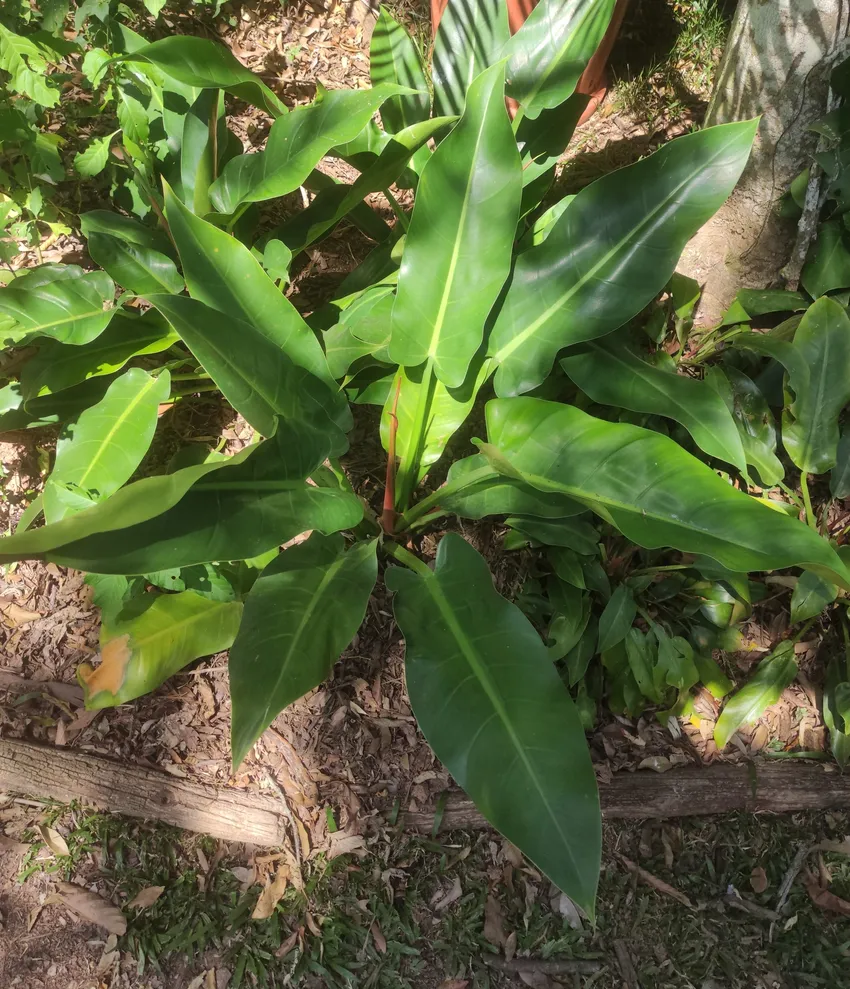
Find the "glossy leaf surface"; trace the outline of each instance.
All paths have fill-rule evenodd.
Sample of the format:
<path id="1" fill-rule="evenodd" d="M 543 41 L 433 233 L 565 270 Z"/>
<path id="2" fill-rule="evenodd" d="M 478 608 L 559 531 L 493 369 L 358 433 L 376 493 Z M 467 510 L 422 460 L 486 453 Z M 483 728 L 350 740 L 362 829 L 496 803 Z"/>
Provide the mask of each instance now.
<path id="1" fill-rule="evenodd" d="M 435 111 L 439 114 L 460 114 L 463 110 L 467 91 L 475 78 L 501 58 L 501 53 L 510 36 L 506 4 L 498 0 L 449 0 L 441 17 L 434 44 L 432 65 Z"/>
<path id="2" fill-rule="evenodd" d="M 145 595 L 154 599 L 147 608 L 135 617 L 104 627 L 101 639 L 100 664 L 95 668 L 83 663 L 78 670 L 78 677 L 84 689 L 86 709 L 100 709 L 124 703 L 155 689 L 169 677 L 196 659 L 227 649 L 235 638 L 242 612 L 242 603 L 216 601 L 190 590 L 175 594 Z"/>
<path id="3" fill-rule="evenodd" d="M 778 701 L 784 691 L 795 679 L 798 669 L 795 658 L 793 641 L 788 640 L 782 643 L 770 654 L 759 662 L 758 666 L 745 685 L 728 700 L 716 723 L 714 735 L 718 748 L 722 750 L 736 730 L 743 724 L 754 721 L 762 715 L 766 708 Z"/>
<path id="4" fill-rule="evenodd" d="M 294 430 L 281 421 L 273 438 L 228 460 L 179 470 L 172 474 L 147 478 L 125 487 L 103 503 L 57 523 L 0 540 L 0 562 L 38 557 L 96 573 L 141 574 L 212 561 L 250 559 L 310 529 L 331 532 L 357 525 L 364 511 L 358 498 L 337 489 L 307 484 L 305 480 L 328 456 L 327 440 L 301 423 Z"/>
<path id="5" fill-rule="evenodd" d="M 384 84 L 371 90 L 322 90 L 314 103 L 297 109 L 278 119 L 272 126 L 265 149 L 257 153 L 242 155 L 230 160 L 210 190 L 211 201 L 221 213 L 232 213 L 243 203 L 258 202 L 283 196 L 298 188 L 330 149 L 354 138 L 388 97 L 399 94 L 400 87 L 390 84 Z"/>
<path id="6" fill-rule="evenodd" d="M 343 451 L 347 446 L 344 435 L 331 418 L 339 406 L 339 393 L 305 369 L 293 363 L 284 351 L 277 347 L 254 326 L 184 296 L 155 296 L 149 299 L 173 327 L 231 404 L 262 435 L 269 436 L 275 432 L 277 416 L 295 422 L 304 422 L 327 434 L 332 451 Z"/>
<path id="7" fill-rule="evenodd" d="M 333 389 L 335 385 L 319 342 L 300 315 L 275 285 L 249 250 L 235 238 L 193 214 L 166 188 L 165 200 L 167 218 L 178 249 L 190 295 L 204 304 L 251 325 L 275 346 L 284 351 L 291 360 L 323 380 Z"/>
<path id="8" fill-rule="evenodd" d="M 43 506 L 46 523 L 53 523 L 106 499 L 130 479 L 150 446 L 156 426 L 159 405 L 167 400 L 170 390 L 170 374 L 164 370 L 156 379 L 139 368 L 133 368 L 113 381 L 102 400 L 81 414 L 77 422 L 67 428 L 57 441 L 55 464 L 43 490 Z"/>
<path id="9" fill-rule="evenodd" d="M 557 107 L 572 94 L 581 75 L 605 34 L 615 6 L 615 0 L 540 0 L 501 54 L 507 58 L 508 95 L 519 103 L 528 117 L 536 118 L 542 110 Z"/>
<path id="10" fill-rule="evenodd" d="M 600 652 L 606 651 L 625 639 L 637 613 L 637 607 L 631 590 L 627 584 L 620 584 L 614 591 L 599 620 L 599 637 L 598 648 Z"/>
<path id="11" fill-rule="evenodd" d="M 639 412 L 664 416 L 683 424 L 703 452 L 745 470 L 745 456 L 735 423 L 722 398 L 708 385 L 696 379 L 663 370 L 641 359 L 621 339 L 611 338 L 597 343 L 590 343 L 571 351 L 560 362 L 562 367 L 579 388 L 595 402 Z"/>
<path id="12" fill-rule="evenodd" d="M 230 687 L 233 704 L 232 737 L 232 760 L 237 767 L 248 751 L 281 710 L 324 681 L 360 626 L 377 577 L 376 541 L 360 542 L 345 551 L 343 537 L 313 534 L 307 541 L 284 551 L 265 568 L 246 599 L 244 619 L 229 656 Z"/>
<path id="13" fill-rule="evenodd" d="M 587 509 L 580 503 L 552 492 L 542 492 L 515 478 L 506 476 L 493 469 L 484 454 L 476 454 L 453 463 L 449 470 L 446 485 L 441 490 L 440 507 L 464 518 L 480 519 L 488 515 L 518 515 L 545 518 L 560 518 L 583 513 Z"/>
<path id="14" fill-rule="evenodd" d="M 287 109 L 262 80 L 240 64 L 227 46 L 203 38 L 176 34 L 138 48 L 122 59 L 149 62 L 166 74 L 184 85 L 198 89 L 223 89 L 243 100 L 265 110 L 275 118 L 287 113 Z"/>
<path id="15" fill-rule="evenodd" d="M 817 298 L 831 291 L 850 287 L 850 248 L 848 244 L 848 233 L 839 219 L 821 223 L 817 231 L 817 239 L 811 247 L 801 275 L 801 284 L 812 297 Z"/>
<path id="16" fill-rule="evenodd" d="M 790 621 L 794 624 L 816 617 L 830 604 L 836 599 L 837 589 L 835 585 L 810 572 L 806 572 L 800 576 L 794 589 L 791 600 Z"/>
<path id="17" fill-rule="evenodd" d="M 132 357 L 163 352 L 179 340 L 178 336 L 157 312 L 149 310 L 141 316 L 130 315 L 129 310 L 117 309 L 108 327 L 90 343 L 79 346 L 48 341 L 42 343 L 37 354 L 26 363 L 21 373 L 21 388 L 26 401 L 44 392 L 56 393 L 74 386 L 92 377 L 109 374 L 120 370 Z"/>
<path id="18" fill-rule="evenodd" d="M 166 292 L 171 293 L 181 292 L 185 284 L 169 254 L 173 250 L 164 235 L 132 219 L 110 211 L 95 210 L 81 216 L 81 229 L 87 240 L 87 248 L 92 258 L 120 285 L 137 295 Z"/>
<path id="19" fill-rule="evenodd" d="M 489 440 L 507 466 L 494 459 L 493 466 L 545 491 L 553 491 L 581 501 L 635 542 L 648 548 L 673 547 L 682 551 L 705 554 L 734 572 L 801 566 L 849 588 L 850 574 L 832 547 L 805 524 L 773 510 L 727 484 L 724 480 L 666 436 L 635 426 L 598 420 L 575 408 L 538 399 L 524 398 L 489 401 L 486 410 Z"/>
<path id="20" fill-rule="evenodd" d="M 405 637 L 406 680 L 411 703 L 419 725 L 438 758 L 472 798 L 483 815 L 592 917 L 598 876 L 601 834 L 596 783 L 578 713 L 534 628 L 517 607 L 497 593 L 485 561 L 456 534 L 448 534 L 440 543 L 435 572 L 425 576 L 395 567 L 387 573 L 387 585 L 396 592 L 393 611 Z"/>
<path id="21" fill-rule="evenodd" d="M 509 272 L 519 210 L 522 177 L 519 156 L 504 102 L 504 66 L 495 66 L 481 74 L 471 85 L 462 119 L 440 145 L 422 172 L 400 268 L 390 352 L 393 362 L 413 368 L 431 357 L 438 379 L 449 387 L 461 387 L 472 359 L 482 342 L 485 321 Z"/>
<path id="22" fill-rule="evenodd" d="M 110 322 L 114 310 L 104 307 L 112 302 L 115 287 L 107 274 L 101 271 L 85 272 L 75 266 L 69 265 L 57 272 L 53 266 L 46 266 L 47 270 L 39 268 L 16 278 L 0 292 L 0 313 L 12 317 L 16 322 L 13 332 L 15 342 L 19 344 L 43 337 L 54 339 L 64 343 L 79 345 L 87 343 L 99 335 Z M 0 343 L 5 334 L 0 330 Z"/>
<path id="23" fill-rule="evenodd" d="M 224 94 L 219 90 L 203 90 L 192 105 L 184 118 L 180 151 L 180 177 L 184 202 L 194 213 L 201 215 L 213 211 L 208 191 L 217 176 L 219 161 L 228 137 L 224 114 Z"/>
<path id="24" fill-rule="evenodd" d="M 608 334 L 639 312 L 668 283 L 685 243 L 727 198 L 745 165 L 755 130 L 754 120 L 711 128 L 677 139 L 638 163 L 605 176 L 583 189 L 554 225 L 545 241 L 517 256 L 510 285 L 491 332 L 488 351 L 499 365 L 495 381 L 497 394 L 504 396 L 527 392 L 544 381 L 560 348 Z"/>
<path id="25" fill-rule="evenodd" d="M 836 455 L 836 464 L 830 474 L 830 491 L 833 498 L 844 499 L 850 496 L 850 429 L 845 427 L 841 432 Z"/>
<path id="26" fill-rule="evenodd" d="M 709 366 L 705 371 L 705 382 L 720 395 L 733 417 L 744 451 L 746 462 L 755 468 L 763 485 L 770 487 L 783 479 L 785 472 L 781 462 L 776 455 L 777 434 L 773 415 L 763 394 L 753 380 L 733 366 Z"/>
<path id="27" fill-rule="evenodd" d="M 382 7 L 374 28 L 370 46 L 369 63 L 372 85 L 376 87 L 384 83 L 392 83 L 414 91 L 407 95 L 390 97 L 381 108 L 381 117 L 385 130 L 390 133 L 395 133 L 413 124 L 426 120 L 430 112 L 430 98 L 427 81 L 417 46 L 403 26 L 390 15 L 386 8 Z"/>

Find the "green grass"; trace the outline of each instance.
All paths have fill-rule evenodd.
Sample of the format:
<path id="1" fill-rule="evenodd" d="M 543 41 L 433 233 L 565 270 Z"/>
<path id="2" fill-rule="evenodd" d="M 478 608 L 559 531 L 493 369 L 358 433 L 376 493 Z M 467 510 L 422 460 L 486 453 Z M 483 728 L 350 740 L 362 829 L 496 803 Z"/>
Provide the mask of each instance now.
<path id="1" fill-rule="evenodd" d="M 273 916 L 264 922 L 249 919 L 260 888 L 243 891 L 229 867 L 246 864 L 223 859 L 200 891 L 201 870 L 196 848 L 212 859 L 216 843 L 169 827 L 141 824 L 73 809 L 54 808 L 47 819 L 65 832 L 71 855 L 62 863 L 29 855 L 21 877 L 41 867 L 92 881 L 91 852 L 101 852 L 100 880 L 116 902 L 126 902 L 145 886 L 163 885 L 166 892 L 149 910 L 129 912 L 129 928 L 119 947 L 132 953 L 141 972 L 164 965 L 176 954 L 194 958 L 213 947 L 234 975 L 231 985 L 299 985 L 309 976 L 326 986 L 372 989 L 421 989 L 451 977 L 474 978 L 476 989 L 496 984 L 480 960 L 493 949 L 483 935 L 484 904 L 491 891 L 502 903 L 506 932 L 516 931 L 518 952 L 541 958 L 577 957 L 601 960 L 604 968 L 582 984 L 607 989 L 622 985 L 614 959 L 615 941 L 627 943 L 644 989 L 680 989 L 715 984 L 727 989 L 753 989 L 780 973 L 794 989 L 846 986 L 850 939 L 846 919 L 817 910 L 800 882 L 793 887 L 786 910 L 771 935 L 770 922 L 725 907 L 721 897 L 732 886 L 743 896 L 772 910 L 782 878 L 800 843 L 843 838 L 849 828 L 846 814 L 827 814 L 780 817 L 742 815 L 713 819 L 607 825 L 597 930 L 575 930 L 549 907 L 550 886 L 530 868 L 510 870 L 496 854 L 502 843 L 490 833 L 451 833 L 436 840 L 390 831 L 372 840 L 368 857 L 310 861 L 303 894 L 290 886 Z M 693 910 L 639 882 L 620 865 L 615 853 L 622 853 L 690 897 Z M 833 894 L 850 899 L 850 857 L 825 853 Z M 434 898 L 446 892 L 457 878 L 462 895 L 441 914 L 434 912 Z M 764 868 L 770 884 L 763 894 L 752 891 L 749 877 L 755 865 Z M 283 960 L 274 953 L 292 932 L 301 929 L 302 941 Z M 374 923 L 387 944 L 380 952 L 371 930 Z M 808 865 L 817 873 L 817 856 Z"/>
<path id="2" fill-rule="evenodd" d="M 669 53 L 633 74 L 622 72 L 616 77 L 612 95 L 614 108 L 651 122 L 664 118 L 672 122 L 680 120 L 695 102 L 707 101 L 730 24 L 715 0 L 666 0 L 676 23 L 677 35 Z"/>

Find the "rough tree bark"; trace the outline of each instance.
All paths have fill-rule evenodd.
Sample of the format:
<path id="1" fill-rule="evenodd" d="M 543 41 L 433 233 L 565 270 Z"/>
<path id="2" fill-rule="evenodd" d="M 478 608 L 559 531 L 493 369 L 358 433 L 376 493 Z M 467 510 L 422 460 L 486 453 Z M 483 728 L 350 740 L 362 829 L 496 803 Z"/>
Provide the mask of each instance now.
<path id="1" fill-rule="evenodd" d="M 847 36 L 850 23 L 850 0 L 739 0 L 706 120 L 707 126 L 763 115 L 750 162 L 732 198 L 686 247 L 679 270 L 697 279 L 705 288 L 697 323 L 705 326 L 714 324 L 740 287 L 783 287 L 780 271 L 789 259 L 796 232 L 795 224 L 776 216 L 777 203 L 792 181 L 808 164 L 817 140 L 807 127 L 826 110 L 829 69 L 848 48 Z"/>

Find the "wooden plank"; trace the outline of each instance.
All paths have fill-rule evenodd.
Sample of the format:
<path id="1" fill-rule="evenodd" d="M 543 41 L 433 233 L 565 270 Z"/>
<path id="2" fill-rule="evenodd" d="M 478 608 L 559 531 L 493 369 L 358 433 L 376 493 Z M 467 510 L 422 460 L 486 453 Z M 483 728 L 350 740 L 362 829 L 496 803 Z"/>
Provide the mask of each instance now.
<path id="1" fill-rule="evenodd" d="M 101 756 L 70 748 L 49 746 L 13 739 L 0 739 L 0 790 L 67 802 L 81 800 L 110 812 L 131 817 L 162 821 L 192 831 L 204 833 L 230 841 L 241 841 L 263 846 L 277 846 L 283 843 L 286 823 L 278 799 L 229 787 L 217 787 L 179 778 L 159 770 L 127 765 Z"/>
<path id="2" fill-rule="evenodd" d="M 202 784 L 169 775 L 163 771 L 122 764 L 105 757 L 74 749 L 0 738 L 0 790 L 67 802 L 78 799 L 116 814 L 164 822 L 231 841 L 242 841 L 264 846 L 279 846 L 284 840 L 286 822 L 278 799 L 259 793 Z M 689 766 L 661 774 L 645 771 L 616 773 L 611 781 L 599 784 L 603 815 L 607 819 L 637 819 L 708 815 L 736 811 L 783 813 L 800 810 L 850 809 L 850 774 L 842 776 L 832 764 L 766 763 L 738 765 L 718 764 L 708 767 Z M 459 790 L 449 796 L 441 821 L 441 829 L 487 827 L 486 821 Z M 409 830 L 430 831 L 433 825 L 432 811 L 403 814 L 402 824 Z"/>
<path id="3" fill-rule="evenodd" d="M 701 816 L 738 811 L 783 813 L 792 811 L 850 807 L 850 774 L 842 775 L 835 765 L 776 761 L 735 765 L 718 763 L 708 767 L 688 766 L 660 774 L 649 771 L 615 773 L 611 782 L 601 782 L 599 788 L 604 819 L 638 819 Z M 447 799 L 440 829 L 486 827 L 486 822 L 469 799 L 458 790 Z M 405 814 L 404 825 L 411 830 L 426 831 L 432 829 L 433 815 L 430 811 Z"/>

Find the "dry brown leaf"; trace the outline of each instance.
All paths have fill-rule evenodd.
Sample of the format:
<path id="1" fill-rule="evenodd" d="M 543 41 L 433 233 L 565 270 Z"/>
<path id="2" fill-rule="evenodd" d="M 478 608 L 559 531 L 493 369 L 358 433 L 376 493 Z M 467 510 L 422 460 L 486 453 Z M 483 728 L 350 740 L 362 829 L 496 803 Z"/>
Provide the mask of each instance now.
<path id="1" fill-rule="evenodd" d="M 64 903 L 83 919 L 102 927 L 110 933 L 122 935 L 127 931 L 127 921 L 121 910 L 99 895 L 85 888 L 75 884 L 66 882 L 58 882 L 57 887 Z"/>
<path id="2" fill-rule="evenodd" d="M 299 938 L 303 933 L 303 927 L 299 927 L 285 940 L 275 952 L 275 956 L 278 958 L 283 958 L 294 948 Z"/>
<path id="3" fill-rule="evenodd" d="M 850 837 L 846 837 L 841 841 L 823 841 L 815 846 L 815 850 L 820 851 L 839 853 L 846 855 L 850 855 Z"/>
<path id="4" fill-rule="evenodd" d="M 96 669 L 85 662 L 78 667 L 78 677 L 84 684 L 91 696 L 103 690 L 116 695 L 125 682 L 127 667 L 134 653 L 129 645 L 130 637 L 128 633 L 111 639 L 102 647 L 100 655 L 100 664 Z"/>
<path id="5" fill-rule="evenodd" d="M 469 982 L 468 980 L 458 979 L 448 979 L 441 983 L 436 989 L 467 989 Z"/>
<path id="6" fill-rule="evenodd" d="M 440 913 L 444 911 L 453 903 L 461 897 L 462 893 L 462 889 L 459 877 L 455 876 L 453 880 L 451 889 L 444 895 L 433 900 L 433 908 L 435 913 Z"/>
<path id="7" fill-rule="evenodd" d="M 376 949 L 381 954 L 385 954 L 387 950 L 387 945 L 386 941 L 376 920 L 371 926 L 371 932 Z"/>
<path id="8" fill-rule="evenodd" d="M 753 891 L 758 894 L 764 892 L 768 887 L 769 883 L 764 868 L 760 866 L 757 866 L 752 869 L 750 876 L 750 885 Z"/>
<path id="9" fill-rule="evenodd" d="M 29 933 L 33 928 L 43 908 L 43 904 L 39 904 L 29 911 L 27 918 L 27 932 Z"/>
<path id="10" fill-rule="evenodd" d="M 805 887 L 814 905 L 825 911 L 850 916 L 850 903 L 820 886 L 815 878 L 810 873 L 805 882 Z"/>
<path id="11" fill-rule="evenodd" d="M 485 906 L 483 932 L 485 939 L 492 944 L 500 947 L 504 946 L 506 939 L 504 928 L 504 915 L 500 902 L 491 893 L 487 899 Z"/>
<path id="12" fill-rule="evenodd" d="M 312 934 L 317 937 L 321 937 L 321 929 L 309 911 L 305 915 L 305 920 L 307 927 Z"/>
<path id="13" fill-rule="evenodd" d="M 517 941 L 518 940 L 516 931 L 512 931 L 505 940 L 504 951 L 506 961 L 511 961 L 514 957 L 516 953 Z"/>
<path id="14" fill-rule="evenodd" d="M 153 905 L 160 897 L 165 890 L 165 886 L 150 886 L 139 891 L 136 895 L 126 906 L 127 909 L 133 908 L 140 909 L 144 909 Z"/>
<path id="15" fill-rule="evenodd" d="M 360 857 L 366 854 L 365 843 L 362 835 L 348 833 L 344 831 L 337 831 L 329 835 L 329 842 L 330 846 L 327 855 L 330 860 L 344 854 L 354 854 Z"/>
<path id="16" fill-rule="evenodd" d="M 43 840 L 50 850 L 57 856 L 66 856 L 70 855 L 70 850 L 65 840 L 59 832 L 50 827 L 39 825 L 39 831 Z"/>
<path id="17" fill-rule="evenodd" d="M 2 615 L 3 623 L 8 627 L 13 629 L 41 618 L 42 617 L 40 613 L 28 610 L 22 607 L 15 602 L 0 598 L 0 615 Z"/>
<path id="18" fill-rule="evenodd" d="M 289 881 L 289 869 L 282 865 L 278 870 L 274 880 L 266 885 L 262 891 L 251 916 L 255 920 L 264 920 L 272 916 L 277 905 L 284 893 Z"/>

